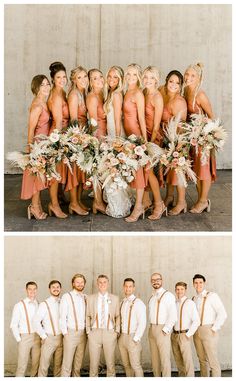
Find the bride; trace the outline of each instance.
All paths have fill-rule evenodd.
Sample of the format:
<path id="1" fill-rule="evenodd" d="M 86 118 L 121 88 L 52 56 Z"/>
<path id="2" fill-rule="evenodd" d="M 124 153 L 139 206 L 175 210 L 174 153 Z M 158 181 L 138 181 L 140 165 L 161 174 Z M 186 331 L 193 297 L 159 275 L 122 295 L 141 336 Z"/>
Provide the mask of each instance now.
<path id="1" fill-rule="evenodd" d="M 106 75 L 105 94 L 105 98 L 104 109 L 106 114 L 107 120 L 107 132 L 108 138 L 114 139 L 117 137 L 125 138 L 125 135 L 122 122 L 122 115 L 123 93 L 122 93 L 124 73 L 122 68 L 118 66 L 112 66 L 108 71 Z M 105 187 L 104 195 L 106 199 L 107 204 L 106 213 L 107 214 L 113 217 L 119 218 L 128 216 L 130 213 L 131 203 L 128 189 L 113 189 L 108 182 L 108 184 Z"/>

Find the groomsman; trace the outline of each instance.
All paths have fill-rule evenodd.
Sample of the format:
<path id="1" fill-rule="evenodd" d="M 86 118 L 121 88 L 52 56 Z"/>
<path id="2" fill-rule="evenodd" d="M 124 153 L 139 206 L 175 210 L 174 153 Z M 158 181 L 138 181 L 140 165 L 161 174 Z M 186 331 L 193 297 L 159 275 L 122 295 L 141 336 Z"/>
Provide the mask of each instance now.
<path id="1" fill-rule="evenodd" d="M 204 276 L 200 274 L 195 274 L 193 278 L 193 284 L 197 295 L 192 298 L 195 303 L 200 317 L 200 325 L 195 334 L 194 335 L 194 342 L 200 365 L 200 369 L 201 377 L 209 377 L 209 370 L 211 370 L 212 377 L 221 377 L 221 369 L 217 354 L 218 336 L 218 332 L 226 320 L 227 316 L 223 303 L 216 293 L 207 291 L 205 287 L 206 280 Z"/>
<path id="2" fill-rule="evenodd" d="M 149 300 L 149 315 L 150 323 L 149 334 L 148 334 L 150 346 L 153 372 L 155 377 L 171 377 L 171 369 L 170 352 L 171 348 L 170 339 L 170 333 L 177 319 L 177 315 L 175 303 L 175 298 L 173 294 L 162 287 L 162 275 L 159 273 L 153 273 L 151 277 L 151 282 L 153 289 L 153 294 Z"/>
<path id="3" fill-rule="evenodd" d="M 31 352 L 31 358 L 32 362 L 30 376 L 36 378 L 38 371 L 40 355 L 40 338 L 35 331 L 33 325 L 33 319 L 36 312 L 38 308 L 38 303 L 36 299 L 37 291 L 37 283 L 31 281 L 26 284 L 26 293 L 27 297 L 18 302 L 14 307 L 13 311 L 12 316 L 10 327 L 16 340 L 18 344 L 18 359 L 17 364 L 16 377 L 24 377 L 27 367 L 29 358 Z"/>
<path id="4" fill-rule="evenodd" d="M 90 361 L 90 377 L 97 377 L 101 351 L 102 347 L 103 347 L 107 370 L 107 377 L 115 377 L 115 350 L 117 342 L 117 336 L 120 331 L 120 319 L 119 300 L 118 296 L 108 293 L 109 281 L 108 277 L 105 275 L 98 275 L 97 282 L 98 293 L 88 296 L 87 302 L 86 325 L 86 330 L 88 334 Z"/>
<path id="5" fill-rule="evenodd" d="M 179 375 L 181 377 L 194 377 L 194 366 L 192 354 L 191 343 L 191 338 L 196 331 L 200 323 L 199 316 L 194 302 L 186 297 L 187 284 L 183 282 L 178 282 L 175 286 L 177 316 L 178 320 L 175 324 L 171 337 L 172 348 Z"/>
<path id="6" fill-rule="evenodd" d="M 143 370 L 141 364 L 141 350 L 142 352 L 141 339 L 146 327 L 146 307 L 142 300 L 138 298 L 134 295 L 135 289 L 135 281 L 131 278 L 126 278 L 124 281 L 123 288 L 125 297 L 121 303 L 120 309 L 121 319 L 121 336 L 119 337 L 118 344 L 120 350 L 121 356 L 122 361 L 124 366 L 127 377 L 144 377 Z"/>
<path id="7" fill-rule="evenodd" d="M 53 356 L 54 364 L 53 373 L 54 377 L 59 377 L 61 373 L 61 367 L 63 350 L 62 343 L 62 337 L 61 330 L 59 326 L 59 310 L 60 300 L 59 298 L 61 290 L 61 283 L 57 280 L 52 280 L 49 284 L 49 289 L 50 295 L 44 302 L 40 303 L 39 307 L 35 315 L 34 320 L 34 326 L 37 334 L 41 337 L 42 341 L 40 363 L 38 373 L 38 377 L 47 377 L 51 359 Z"/>
<path id="8" fill-rule="evenodd" d="M 80 274 L 75 274 L 72 279 L 72 291 L 65 293 L 62 297 L 60 305 L 60 326 L 63 336 L 63 358 L 61 376 L 64 377 L 70 377 L 72 372 L 72 377 L 80 377 L 80 372 L 84 356 L 87 341 L 85 329 L 86 296 L 83 292 L 86 282 L 84 275 Z"/>

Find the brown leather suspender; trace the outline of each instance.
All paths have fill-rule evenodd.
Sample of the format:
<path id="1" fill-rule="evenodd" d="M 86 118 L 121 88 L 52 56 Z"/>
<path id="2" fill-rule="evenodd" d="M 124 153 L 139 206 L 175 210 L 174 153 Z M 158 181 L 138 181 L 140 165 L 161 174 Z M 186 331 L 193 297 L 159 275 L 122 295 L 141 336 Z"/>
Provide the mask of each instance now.
<path id="1" fill-rule="evenodd" d="M 182 317 L 183 307 L 185 303 L 188 299 L 187 297 L 182 304 L 180 310 L 180 329 L 179 327 L 180 331 L 182 331 Z"/>
<path id="2" fill-rule="evenodd" d="M 54 337 L 55 335 L 56 337 L 56 333 L 53 321 L 51 312 L 48 304 L 46 300 L 45 299 L 45 303 L 48 311 L 49 316 L 52 329 Z"/>
<path id="3" fill-rule="evenodd" d="M 74 301 L 72 296 L 70 292 L 68 292 L 69 295 L 71 299 L 73 310 L 75 323 L 76 331 L 78 331 L 78 323 L 76 313 Z"/>
<path id="4" fill-rule="evenodd" d="M 157 305 L 156 318 L 156 324 L 158 325 L 159 310 L 160 303 L 162 298 L 164 295 L 164 294 L 168 292 L 168 290 L 166 290 L 166 292 L 165 290 L 157 301 Z"/>
<path id="5" fill-rule="evenodd" d="M 22 304 L 23 304 L 26 317 L 27 327 L 29 335 L 31 332 L 29 318 L 26 306 L 24 300 L 21 300 Z"/>

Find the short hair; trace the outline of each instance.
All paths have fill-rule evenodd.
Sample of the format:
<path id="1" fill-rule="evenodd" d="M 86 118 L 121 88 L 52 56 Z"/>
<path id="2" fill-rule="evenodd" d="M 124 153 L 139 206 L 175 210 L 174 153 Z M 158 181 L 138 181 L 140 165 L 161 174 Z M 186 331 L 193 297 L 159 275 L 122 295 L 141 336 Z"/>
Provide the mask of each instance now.
<path id="1" fill-rule="evenodd" d="M 40 87 L 44 79 L 46 79 L 50 85 L 50 83 L 48 79 L 45 75 L 41 74 L 38 75 L 34 76 L 31 82 L 31 90 L 33 94 L 37 96 L 38 93 L 40 89 Z"/>
<path id="2" fill-rule="evenodd" d="M 76 278 L 81 278 L 85 281 L 83 282 L 86 283 L 86 279 L 84 275 L 79 273 L 76 273 L 72 278 L 71 283 L 72 281 L 72 286 Z"/>
<path id="3" fill-rule="evenodd" d="M 162 274 L 158 272 L 153 272 L 155 273 L 152 273 L 151 277 L 152 279 L 153 275 L 158 274 L 162 280 Z"/>
<path id="4" fill-rule="evenodd" d="M 99 276 L 98 274 L 97 280 L 101 278 L 104 278 L 108 280 L 109 282 L 109 279 L 107 275 L 101 274 Z"/>
<path id="5" fill-rule="evenodd" d="M 26 289 L 31 285 L 37 286 L 35 287 L 38 288 L 37 283 L 33 281 L 28 281 L 30 282 L 27 282 L 25 287 Z"/>
<path id="6" fill-rule="evenodd" d="M 175 288 L 178 288 L 176 287 L 181 286 L 185 288 L 186 290 L 187 288 L 187 284 L 185 282 L 181 281 L 180 281 L 176 283 Z"/>
<path id="7" fill-rule="evenodd" d="M 49 67 L 51 79 L 52 78 L 53 80 L 57 72 L 62 71 L 64 71 L 66 74 L 66 69 L 64 65 L 60 62 L 53 62 Z"/>
<path id="8" fill-rule="evenodd" d="M 49 290 L 51 286 L 55 284 L 59 284 L 60 286 L 61 287 L 62 287 L 61 282 L 57 280 L 54 280 L 50 281 L 50 282 L 48 286 Z"/>
<path id="9" fill-rule="evenodd" d="M 123 285 L 127 282 L 132 282 L 135 287 L 135 283 L 134 279 L 130 278 L 125 278 L 123 284 Z"/>
<path id="10" fill-rule="evenodd" d="M 195 274 L 193 278 L 193 283 L 195 279 L 202 279 L 205 283 L 206 281 L 206 279 L 203 275 L 199 274 Z"/>

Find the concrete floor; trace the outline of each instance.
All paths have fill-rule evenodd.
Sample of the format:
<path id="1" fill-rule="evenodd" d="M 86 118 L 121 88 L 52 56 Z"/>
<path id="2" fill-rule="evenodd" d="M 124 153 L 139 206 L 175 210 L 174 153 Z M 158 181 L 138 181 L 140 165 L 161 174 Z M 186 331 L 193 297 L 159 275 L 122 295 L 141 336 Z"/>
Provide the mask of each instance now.
<path id="1" fill-rule="evenodd" d="M 96 215 L 90 214 L 84 217 L 73 215 L 64 220 L 61 220 L 54 217 L 49 217 L 45 220 L 41 221 L 27 219 L 27 207 L 30 201 L 23 201 L 19 199 L 22 175 L 5 175 L 5 232 L 17 232 L 54 232 L 58 231 L 69 232 L 141 232 L 163 232 L 167 231 L 176 232 L 184 231 L 195 232 L 232 231 L 232 170 L 218 170 L 218 179 L 212 186 L 209 197 L 211 200 L 212 208 L 210 213 L 205 212 L 200 215 L 195 215 L 190 213 L 182 214 L 175 216 L 162 217 L 160 221 L 151 221 L 146 218 L 144 220 L 140 219 L 136 222 L 131 224 L 126 223 L 123 218 L 117 219 L 99 213 Z M 194 185 L 190 184 L 187 189 L 186 196 L 188 207 L 191 207 L 196 199 L 196 190 Z M 42 203 L 45 211 L 49 200 L 48 190 L 42 191 Z M 83 191 L 84 203 L 90 207 L 92 203 L 92 199 L 88 197 L 88 191 Z M 68 213 L 68 205 L 64 204 L 61 208 Z M 164 197 L 164 190 L 162 194 Z"/>

